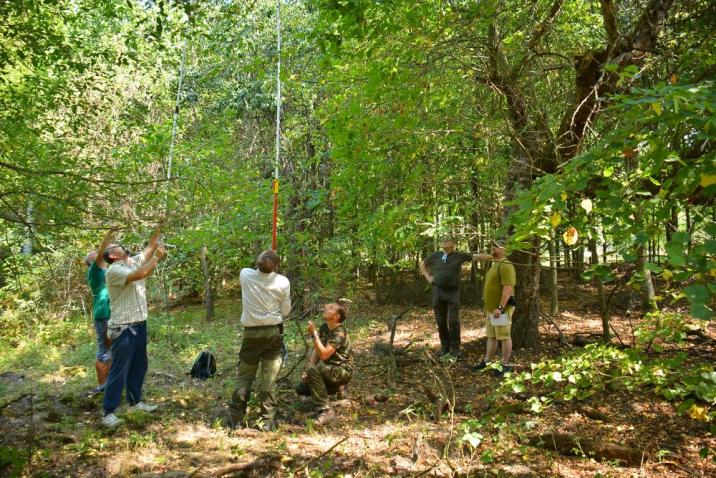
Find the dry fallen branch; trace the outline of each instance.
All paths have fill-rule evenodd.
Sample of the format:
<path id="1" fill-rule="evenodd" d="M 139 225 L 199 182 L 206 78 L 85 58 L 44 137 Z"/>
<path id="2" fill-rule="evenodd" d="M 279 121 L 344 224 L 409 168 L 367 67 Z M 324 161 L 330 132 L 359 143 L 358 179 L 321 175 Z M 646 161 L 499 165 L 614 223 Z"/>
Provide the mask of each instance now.
<path id="1" fill-rule="evenodd" d="M 307 464 L 301 466 L 304 470 L 307 477 L 310 476 L 308 471 L 309 467 L 313 465 L 313 464 L 327 455 L 339 445 L 346 441 L 350 436 L 345 436 L 340 440 L 335 443 L 329 448 L 325 451 L 316 457 L 312 458 Z M 296 472 L 299 467 L 297 467 L 288 474 L 290 475 Z"/>
<path id="2" fill-rule="evenodd" d="M 281 466 L 281 455 L 272 453 L 269 453 L 258 458 L 248 463 L 228 465 L 214 470 L 211 472 L 210 476 L 215 477 L 220 477 L 240 472 L 247 473 L 253 471 L 263 470 L 262 476 L 267 476 L 266 471 L 270 470 L 275 472 L 279 470 Z"/>

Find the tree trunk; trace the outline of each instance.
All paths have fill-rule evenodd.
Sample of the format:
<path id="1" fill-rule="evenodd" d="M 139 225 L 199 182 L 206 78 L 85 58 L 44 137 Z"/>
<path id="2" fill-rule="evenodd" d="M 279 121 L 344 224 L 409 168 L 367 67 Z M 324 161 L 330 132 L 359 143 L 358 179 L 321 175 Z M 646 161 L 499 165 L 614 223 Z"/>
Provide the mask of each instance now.
<path id="1" fill-rule="evenodd" d="M 567 269 L 570 275 L 572 272 L 571 250 L 565 245 L 562 248 L 564 255 L 564 265 L 565 269 Z"/>
<path id="2" fill-rule="evenodd" d="M 604 241 L 602 245 L 602 263 L 607 265 L 608 261 L 608 245 L 606 241 L 606 237 L 605 235 Z"/>
<path id="3" fill-rule="evenodd" d="M 30 202 L 27 207 L 26 216 L 27 232 L 25 240 L 22 245 L 21 251 L 23 255 L 30 256 L 33 252 L 33 227 L 34 219 L 33 215 L 34 209 L 32 202 Z"/>
<path id="4" fill-rule="evenodd" d="M 558 271 L 561 266 L 561 262 L 560 253 L 561 255 L 560 246 L 559 240 L 556 228 L 553 232 L 553 241 L 556 265 L 556 267 Z"/>
<path id="5" fill-rule="evenodd" d="M 594 279 L 598 295 L 602 325 L 602 335 L 605 343 L 609 343 L 611 340 L 609 321 L 609 312 L 607 308 L 602 278 L 595 274 Z M 593 266 L 598 264 L 597 246 L 596 239 L 596 230 L 592 228 L 589 242 L 589 246 L 592 257 L 591 258 L 591 265 Z"/>
<path id="6" fill-rule="evenodd" d="M 687 254 L 690 254 L 692 247 L 692 225 L 690 212 L 690 208 L 687 203 L 685 206 L 686 225 L 688 237 Z"/>
<path id="7" fill-rule="evenodd" d="M 214 305 L 214 298 L 207 254 L 207 248 L 204 244 L 200 249 L 200 260 L 204 279 L 205 301 L 205 319 L 208 321 L 213 319 L 215 314 Z"/>
<path id="8" fill-rule="evenodd" d="M 551 293 L 550 308 L 550 314 L 555 318 L 559 313 L 558 288 L 558 272 L 557 268 L 556 245 L 557 241 L 553 230 L 552 237 L 549 244 L 550 264 L 550 289 Z"/>
<path id="9" fill-rule="evenodd" d="M 511 259 L 515 264 L 517 276 L 517 283 L 515 295 L 518 304 L 513 317 L 512 338 L 515 349 L 534 347 L 538 345 L 540 311 L 539 298 L 540 256 L 539 258 L 540 240 L 537 236 L 530 240 L 530 247 L 528 251 L 524 252 L 517 251 L 512 254 Z"/>
<path id="10" fill-rule="evenodd" d="M 582 275 L 584 268 L 584 246 L 579 246 L 572 250 L 573 265 L 573 269 L 572 273 L 575 281 L 581 281 L 582 279 L 581 275 Z"/>
<path id="11" fill-rule="evenodd" d="M 637 259 L 638 270 L 642 275 L 642 304 L 644 309 L 648 311 L 656 310 L 655 291 L 651 275 L 651 271 L 647 268 L 647 259 L 644 244 L 638 246 L 637 251 L 638 258 Z"/>

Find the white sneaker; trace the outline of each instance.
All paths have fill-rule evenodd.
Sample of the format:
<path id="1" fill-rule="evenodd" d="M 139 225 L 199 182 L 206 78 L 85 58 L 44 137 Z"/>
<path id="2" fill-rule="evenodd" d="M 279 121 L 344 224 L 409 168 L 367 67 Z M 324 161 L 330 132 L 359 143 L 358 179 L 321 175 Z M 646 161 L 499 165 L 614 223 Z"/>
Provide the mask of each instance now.
<path id="1" fill-rule="evenodd" d="M 124 423 L 124 420 L 119 418 L 113 413 L 103 416 L 102 423 L 105 427 L 110 429 L 114 429 L 118 427 Z"/>
<path id="2" fill-rule="evenodd" d="M 138 402 L 138 403 L 131 407 L 130 407 L 128 411 L 132 412 L 133 411 L 140 410 L 144 412 L 150 413 L 155 411 L 158 407 L 157 405 L 148 404 L 144 402 Z"/>

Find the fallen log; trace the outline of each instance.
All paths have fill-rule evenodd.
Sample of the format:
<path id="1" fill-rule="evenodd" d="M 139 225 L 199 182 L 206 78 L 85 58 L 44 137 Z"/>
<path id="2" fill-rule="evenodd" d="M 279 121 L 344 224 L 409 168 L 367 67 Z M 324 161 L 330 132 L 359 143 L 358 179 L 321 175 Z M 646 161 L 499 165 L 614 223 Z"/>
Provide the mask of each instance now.
<path id="1" fill-rule="evenodd" d="M 591 333 L 575 333 L 572 341 L 572 345 L 576 347 L 584 347 L 587 345 L 598 343 L 602 341 L 603 337 L 601 334 Z"/>
<path id="2" fill-rule="evenodd" d="M 529 444 L 535 446 L 555 451 L 566 456 L 584 456 L 600 460 L 615 461 L 628 466 L 640 466 L 644 457 L 642 452 L 636 449 L 617 443 L 608 441 L 583 438 L 571 434 L 555 433 L 551 434 L 546 434 L 536 435 L 529 438 Z"/>

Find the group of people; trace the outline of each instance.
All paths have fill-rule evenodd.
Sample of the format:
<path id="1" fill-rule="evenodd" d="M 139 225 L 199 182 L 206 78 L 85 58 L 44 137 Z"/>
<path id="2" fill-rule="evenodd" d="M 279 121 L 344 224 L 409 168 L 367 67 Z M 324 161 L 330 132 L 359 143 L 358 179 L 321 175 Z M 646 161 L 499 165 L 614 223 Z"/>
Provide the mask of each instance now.
<path id="1" fill-rule="evenodd" d="M 124 245 L 112 242 L 117 230 L 108 231 L 97 250 L 86 255 L 87 280 L 93 296 L 93 313 L 97 344 L 95 368 L 99 385 L 94 392 L 104 392 L 102 425 L 115 429 L 124 422 L 115 413 L 121 401 L 122 392 L 126 389 L 125 397 L 131 409 L 153 412 L 158 406 L 142 401 L 143 382 L 148 368 L 147 345 L 147 304 L 145 280 L 167 254 L 156 228 L 142 253 L 133 255 Z M 257 371 L 261 370 L 259 387 L 260 428 L 265 431 L 275 430 L 277 407 L 276 386 L 283 359 L 283 323 L 291 310 L 290 281 L 278 272 L 279 257 L 274 250 L 266 250 L 257 257 L 256 268 L 243 268 L 240 273 L 243 335 L 239 356 L 238 382 L 222 422 L 226 427 L 235 428 L 247 426 L 246 413 Z M 495 356 L 498 343 L 502 344 L 502 361 L 498 373 L 510 371 L 509 361 L 512 347 L 510 326 L 514 305 L 515 268 L 505 257 L 504 242 L 494 242 L 491 254 L 468 254 L 455 251 L 455 240 L 447 239 L 442 242 L 442 250 L 427 257 L 420 264 L 421 273 L 433 287 L 433 307 L 443 356 L 459 358 L 461 342 L 459 313 L 460 301 L 459 280 L 462 264 L 471 261 L 492 261 L 484 282 L 484 306 L 486 323 L 487 349 L 483 360 L 473 368 L 479 370 L 486 368 Z M 325 321 L 318 329 L 312 321 L 307 322 L 307 334 L 313 346 L 308 365 L 296 390 L 299 395 L 312 398 L 316 406 L 318 425 L 326 425 L 337 418 L 328 396 L 343 393 L 353 374 L 350 340 L 345 325 L 347 314 L 345 306 L 339 303 L 331 303 L 324 306 L 323 316 Z M 495 324 L 497 316 L 503 319 Z"/>
<path id="2" fill-rule="evenodd" d="M 125 398 L 132 410 L 155 411 L 158 406 L 142 401 L 143 382 L 148 368 L 147 343 L 147 305 L 145 280 L 166 255 L 166 250 L 159 240 L 161 231 L 157 227 L 142 253 L 134 255 L 124 246 L 112 242 L 117 230 L 108 231 L 97 250 L 86 255 L 87 281 L 93 296 L 93 315 L 97 341 L 97 350 L 95 366 L 99 385 L 94 391 L 104 393 L 102 425 L 112 429 L 124 423 L 115 413 L 121 401 L 122 392 L 126 389 Z M 283 358 L 283 321 L 291 312 L 290 283 L 286 277 L 277 273 L 279 258 L 274 250 L 261 252 L 256 262 L 256 269 L 247 268 L 241 269 L 242 309 L 241 321 L 244 331 L 239 355 L 238 382 L 223 421 L 225 427 L 236 428 L 246 426 L 246 412 L 257 371 L 261 369 L 259 390 L 260 428 L 265 431 L 275 430 L 277 408 L 276 385 Z M 331 406 L 329 395 L 343 390 L 352 377 L 351 347 L 345 325 L 346 309 L 342 304 L 332 303 L 324 307 L 324 323 L 318 330 L 312 320 L 307 323 L 307 331 L 314 345 L 309 364 L 296 391 L 299 395 L 310 396 L 316 404 L 318 424 L 325 425 L 335 420 L 335 413 Z"/>
<path id="3" fill-rule="evenodd" d="M 502 375 L 513 370 L 509 363 L 512 350 L 511 329 L 511 322 L 516 303 L 514 296 L 514 288 L 516 284 L 516 273 L 514 265 L 506 258 L 505 239 L 499 239 L 493 242 L 491 254 L 468 254 L 455 251 L 455 241 L 449 238 L 442 241 L 442 249 L 425 258 L 420 264 L 420 269 L 424 277 L 433 287 L 432 303 L 441 345 L 440 355 L 457 359 L 461 358 L 461 331 L 459 315 L 460 301 L 459 281 L 462 263 L 474 261 L 492 262 L 484 278 L 483 296 L 487 342 L 485 357 L 473 369 L 477 371 L 487 368 L 496 355 L 498 343 L 501 344 L 502 358 L 500 365 L 495 372 Z"/>

